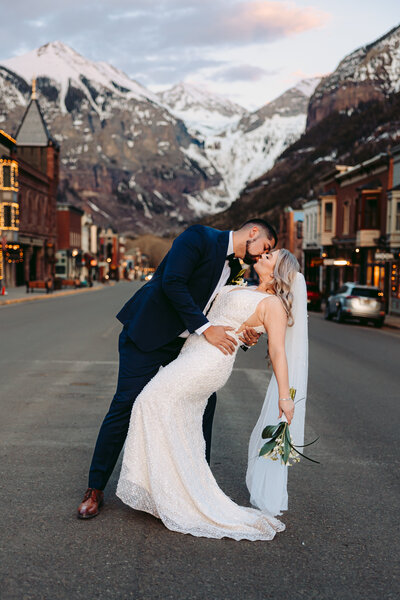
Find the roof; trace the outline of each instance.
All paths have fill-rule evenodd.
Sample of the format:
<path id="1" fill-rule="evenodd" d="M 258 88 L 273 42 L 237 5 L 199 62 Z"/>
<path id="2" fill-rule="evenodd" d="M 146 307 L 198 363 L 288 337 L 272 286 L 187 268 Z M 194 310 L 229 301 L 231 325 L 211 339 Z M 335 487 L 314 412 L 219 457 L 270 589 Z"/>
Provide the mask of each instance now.
<path id="1" fill-rule="evenodd" d="M 389 154 L 385 152 L 381 152 L 375 156 L 352 167 L 348 170 L 338 174 L 335 179 L 340 182 L 347 179 L 352 178 L 356 173 L 363 172 L 367 172 L 371 169 L 381 164 L 386 164 L 389 160 Z"/>
<path id="2" fill-rule="evenodd" d="M 40 108 L 38 101 L 32 98 L 26 110 L 16 135 L 16 141 L 19 146 L 48 146 L 49 142 L 53 145 L 59 146 L 51 136 L 48 130 L 42 114 Z"/>
<path id="3" fill-rule="evenodd" d="M 11 136 L 4 131 L 5 130 L 0 129 L 0 143 L 4 146 L 10 150 L 11 150 L 15 147 L 16 142 Z"/>

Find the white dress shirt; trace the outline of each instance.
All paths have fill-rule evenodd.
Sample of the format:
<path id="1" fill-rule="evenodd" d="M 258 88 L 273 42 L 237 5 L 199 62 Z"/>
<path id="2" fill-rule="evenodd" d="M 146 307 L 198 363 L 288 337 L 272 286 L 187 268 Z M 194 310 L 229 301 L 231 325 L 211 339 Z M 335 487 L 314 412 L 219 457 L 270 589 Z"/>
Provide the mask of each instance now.
<path id="1" fill-rule="evenodd" d="M 218 282 L 203 311 L 203 314 L 206 314 L 209 309 L 212 302 L 219 291 L 225 284 L 231 272 L 228 260 L 225 260 L 224 266 L 222 270 L 220 278 Z M 233 245 L 233 231 L 230 231 L 229 236 L 229 241 L 227 251 L 227 257 L 234 252 Z M 211 326 L 211 323 L 208 322 L 195 330 L 196 334 L 201 335 L 205 330 Z M 185 338 L 189 336 L 189 332 L 190 331 L 186 330 L 178 336 Z"/>

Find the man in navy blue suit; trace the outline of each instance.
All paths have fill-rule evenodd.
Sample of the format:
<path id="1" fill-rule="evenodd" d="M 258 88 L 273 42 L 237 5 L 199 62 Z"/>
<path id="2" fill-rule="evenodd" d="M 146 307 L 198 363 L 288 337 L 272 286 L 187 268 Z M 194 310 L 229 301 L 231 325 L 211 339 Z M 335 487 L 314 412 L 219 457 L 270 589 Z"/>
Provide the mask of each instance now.
<path id="1" fill-rule="evenodd" d="M 233 280 L 241 269 L 239 258 L 249 265 L 254 264 L 262 253 L 270 251 L 277 244 L 277 236 L 272 226 L 262 219 L 248 220 L 238 231 L 221 231 L 200 225 L 191 226 L 178 237 L 150 280 L 126 303 L 117 316 L 123 327 L 119 339 L 119 353 L 120 357 L 117 389 L 108 412 L 100 429 L 89 473 L 89 486 L 78 509 L 78 517 L 84 519 L 96 517 L 103 502 L 103 491 L 113 470 L 127 435 L 132 407 L 135 400 L 145 386 L 161 367 L 176 359 L 188 334 L 204 335 L 208 342 L 217 347 L 225 354 L 233 353 L 236 342 L 228 333 L 229 327 L 210 324 L 206 315 L 219 289 Z M 217 394 L 210 396 L 203 418 L 203 430 L 206 443 L 206 459 L 210 461 L 211 432 Z M 259 337 L 255 331 L 250 329 L 244 333 L 241 339 L 246 345 L 254 345 Z"/>

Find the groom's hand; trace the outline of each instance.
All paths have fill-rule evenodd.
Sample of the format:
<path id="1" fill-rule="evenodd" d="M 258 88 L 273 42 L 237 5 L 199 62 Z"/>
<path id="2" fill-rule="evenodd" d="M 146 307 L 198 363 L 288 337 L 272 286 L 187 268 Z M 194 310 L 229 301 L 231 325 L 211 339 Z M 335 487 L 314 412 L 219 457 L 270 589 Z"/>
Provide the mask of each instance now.
<path id="1" fill-rule="evenodd" d="M 217 347 L 226 355 L 234 353 L 237 341 L 226 333 L 227 331 L 235 329 L 227 326 L 209 326 L 203 333 L 209 343 Z"/>

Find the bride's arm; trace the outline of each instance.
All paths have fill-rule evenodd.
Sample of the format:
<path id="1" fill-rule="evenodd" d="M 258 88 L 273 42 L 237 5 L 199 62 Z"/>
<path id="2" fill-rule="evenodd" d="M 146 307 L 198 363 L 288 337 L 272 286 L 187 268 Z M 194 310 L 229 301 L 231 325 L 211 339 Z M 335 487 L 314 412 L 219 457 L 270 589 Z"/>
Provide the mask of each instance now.
<path id="1" fill-rule="evenodd" d="M 287 315 L 280 299 L 276 297 L 263 300 L 258 306 L 259 317 L 262 321 L 268 335 L 268 344 L 269 354 L 277 382 L 279 395 L 279 419 L 284 412 L 289 425 L 293 417 L 294 409 L 294 403 L 290 398 L 288 368 L 285 346 L 285 340 L 287 324 Z"/>

